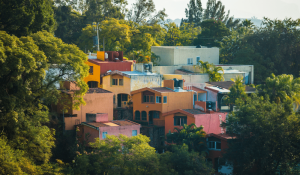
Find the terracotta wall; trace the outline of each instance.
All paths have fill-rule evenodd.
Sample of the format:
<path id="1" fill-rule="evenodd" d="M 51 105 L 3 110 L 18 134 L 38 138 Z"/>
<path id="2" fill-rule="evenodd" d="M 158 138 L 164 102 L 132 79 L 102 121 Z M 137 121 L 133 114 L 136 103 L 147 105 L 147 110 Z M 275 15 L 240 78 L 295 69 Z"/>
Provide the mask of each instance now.
<path id="1" fill-rule="evenodd" d="M 174 80 L 164 80 L 163 83 L 163 87 L 166 87 L 171 89 L 174 90 Z"/>
<path id="2" fill-rule="evenodd" d="M 175 114 L 173 114 L 165 116 L 165 133 L 166 135 L 169 131 L 174 132 L 176 131 L 175 128 L 182 128 L 182 126 L 174 126 L 174 118 Z M 195 123 L 195 119 L 193 117 L 189 116 L 187 116 L 187 121 L 187 125 L 189 125 L 193 123 Z M 186 116 L 185 114 L 180 114 L 179 112 L 180 116 Z"/>
<path id="3" fill-rule="evenodd" d="M 209 154 L 208 154 L 207 158 L 209 158 L 212 160 L 213 168 L 215 164 L 216 163 L 214 159 L 217 158 L 221 158 L 223 154 L 224 154 L 226 149 L 228 148 L 228 144 L 227 140 L 223 139 L 225 140 L 220 140 L 221 142 L 221 149 L 220 151 L 216 150 L 209 150 Z"/>
<path id="4" fill-rule="evenodd" d="M 206 101 L 195 101 L 195 108 L 201 110 L 205 112 L 206 110 Z"/>
<path id="5" fill-rule="evenodd" d="M 109 121 L 108 118 L 108 113 L 99 113 L 101 114 L 96 114 L 96 122 L 105 122 Z"/>
<path id="6" fill-rule="evenodd" d="M 121 62 L 100 62 L 99 64 L 101 68 L 100 74 L 99 76 L 104 74 L 108 71 L 110 70 L 112 71 L 116 70 L 123 71 L 132 71 L 132 64 L 134 63 L 130 62 L 125 61 Z"/>
<path id="7" fill-rule="evenodd" d="M 84 99 L 86 103 L 86 105 L 82 105 L 80 106 L 80 110 L 73 110 L 73 114 L 77 114 L 77 117 L 65 117 L 65 129 L 68 130 L 74 130 L 75 128 L 74 126 L 81 123 L 82 122 L 86 122 L 86 113 L 107 113 L 108 115 L 108 120 L 113 120 L 113 93 L 87 93 L 84 97 Z"/>

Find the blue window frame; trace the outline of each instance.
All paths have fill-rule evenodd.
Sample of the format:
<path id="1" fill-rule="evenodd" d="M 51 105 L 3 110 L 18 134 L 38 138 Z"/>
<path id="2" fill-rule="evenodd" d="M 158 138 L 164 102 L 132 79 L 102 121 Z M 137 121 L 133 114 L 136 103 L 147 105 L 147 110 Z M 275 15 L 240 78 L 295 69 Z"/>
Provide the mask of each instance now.
<path id="1" fill-rule="evenodd" d="M 164 96 L 163 99 L 163 103 L 167 103 L 167 96 Z"/>
<path id="2" fill-rule="evenodd" d="M 161 97 L 160 96 L 156 96 L 156 103 L 161 103 Z"/>
<path id="3" fill-rule="evenodd" d="M 197 58 L 196 56 L 197 64 L 198 64 L 200 60 L 200 56 L 198 56 Z"/>
<path id="4" fill-rule="evenodd" d="M 102 139 L 105 139 L 107 134 L 107 132 L 102 132 Z"/>
<path id="5" fill-rule="evenodd" d="M 137 130 L 132 130 L 132 136 L 137 136 Z"/>

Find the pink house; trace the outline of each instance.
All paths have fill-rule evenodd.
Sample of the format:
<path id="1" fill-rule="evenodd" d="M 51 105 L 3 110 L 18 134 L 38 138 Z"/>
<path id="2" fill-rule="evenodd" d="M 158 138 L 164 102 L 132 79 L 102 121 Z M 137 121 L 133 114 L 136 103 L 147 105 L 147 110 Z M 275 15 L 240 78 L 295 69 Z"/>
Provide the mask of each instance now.
<path id="1" fill-rule="evenodd" d="M 84 142 L 82 141 L 86 141 L 87 143 L 91 142 L 95 142 L 95 139 L 98 138 L 102 140 L 106 138 L 106 135 L 111 135 L 118 136 L 120 133 L 129 137 L 138 135 L 140 132 L 141 125 L 137 123 L 127 120 L 118 120 L 108 121 L 108 114 L 106 113 L 90 113 L 86 115 L 86 121 L 88 122 L 84 122 L 79 125 L 78 124 L 77 136 L 79 137 L 79 141 Z"/>

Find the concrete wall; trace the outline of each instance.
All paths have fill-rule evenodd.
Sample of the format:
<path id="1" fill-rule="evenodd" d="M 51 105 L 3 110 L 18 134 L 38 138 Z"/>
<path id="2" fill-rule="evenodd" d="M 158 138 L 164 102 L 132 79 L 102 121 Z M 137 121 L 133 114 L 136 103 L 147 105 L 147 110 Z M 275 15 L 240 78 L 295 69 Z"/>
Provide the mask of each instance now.
<path id="1" fill-rule="evenodd" d="M 174 56 L 175 54 L 174 60 L 174 64 L 172 65 L 187 65 L 187 60 L 188 58 L 192 58 L 193 60 L 193 65 L 197 65 L 197 62 L 196 57 L 200 57 L 200 60 L 206 62 L 206 61 L 210 63 L 217 64 L 219 64 L 219 48 L 177 48 L 179 49 L 174 49 Z"/>
<path id="2" fill-rule="evenodd" d="M 231 79 L 236 79 L 237 76 L 243 76 L 241 77 L 245 78 L 245 73 L 241 73 L 243 72 L 239 73 L 226 73 L 223 75 L 224 79 L 224 81 L 231 81 Z"/>
<path id="3" fill-rule="evenodd" d="M 80 105 L 80 110 L 73 110 L 73 114 L 77 114 L 77 117 L 65 117 L 65 130 L 74 130 L 75 128 L 74 126 L 86 121 L 86 113 L 107 113 L 108 115 L 108 120 L 113 120 L 113 93 L 87 93 L 84 97 L 84 99 L 86 103 L 86 105 Z"/>
<path id="4" fill-rule="evenodd" d="M 209 77 L 208 74 L 201 74 L 197 75 L 182 75 L 182 79 L 186 80 L 185 81 L 185 83 L 204 83 L 209 81 Z"/>
<path id="5" fill-rule="evenodd" d="M 148 87 L 161 87 L 162 85 L 162 79 L 161 75 L 131 75 L 131 86 L 130 90 L 133 91 L 143 88 Z"/>
<path id="6" fill-rule="evenodd" d="M 249 73 L 250 75 L 249 74 L 251 81 L 250 83 L 253 84 L 254 82 L 254 65 L 216 65 L 222 67 L 224 70 L 229 69 L 240 70 L 238 71 Z"/>
<path id="7" fill-rule="evenodd" d="M 169 66 L 174 65 L 174 48 L 170 47 L 153 46 L 151 48 L 151 52 L 153 52 L 157 55 L 160 56 L 160 62 L 157 63 L 161 66 Z"/>
<path id="8" fill-rule="evenodd" d="M 152 68 L 152 72 L 154 73 L 161 74 L 174 74 L 175 72 L 175 70 L 180 69 L 183 67 L 181 66 L 155 66 Z"/>

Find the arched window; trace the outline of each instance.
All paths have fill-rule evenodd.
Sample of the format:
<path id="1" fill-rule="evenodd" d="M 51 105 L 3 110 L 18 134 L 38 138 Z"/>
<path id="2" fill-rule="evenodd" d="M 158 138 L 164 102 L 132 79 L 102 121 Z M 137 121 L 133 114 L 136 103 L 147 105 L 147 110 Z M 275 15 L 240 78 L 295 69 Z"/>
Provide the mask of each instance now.
<path id="1" fill-rule="evenodd" d="M 145 120 L 146 122 L 147 118 L 147 112 L 146 111 L 142 111 L 142 120 Z"/>
<path id="2" fill-rule="evenodd" d="M 135 111 L 135 120 L 140 120 L 140 111 Z"/>

